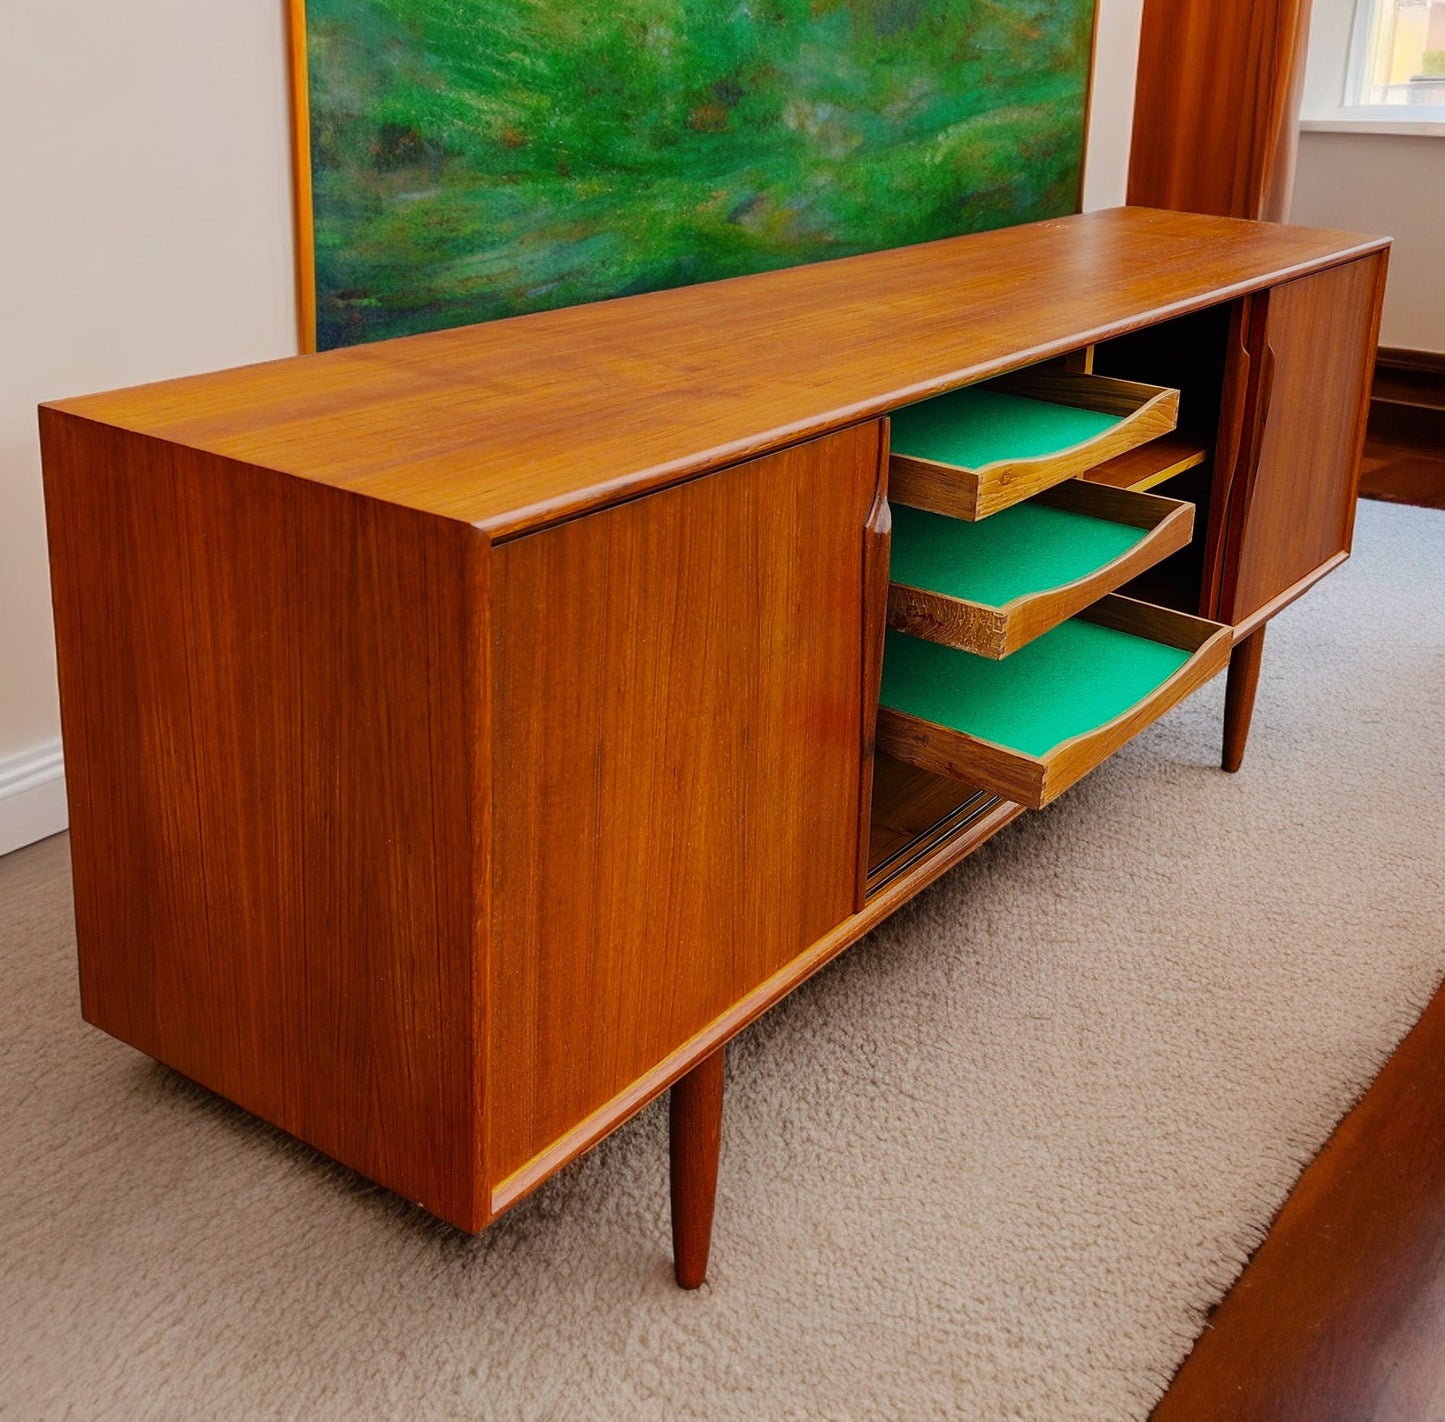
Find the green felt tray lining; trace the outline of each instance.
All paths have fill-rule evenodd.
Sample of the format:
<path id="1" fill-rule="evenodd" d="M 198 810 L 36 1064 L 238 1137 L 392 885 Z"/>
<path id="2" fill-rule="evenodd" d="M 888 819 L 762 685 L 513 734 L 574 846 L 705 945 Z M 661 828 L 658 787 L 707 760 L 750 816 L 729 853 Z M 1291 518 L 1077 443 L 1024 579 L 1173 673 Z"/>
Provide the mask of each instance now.
<path id="1" fill-rule="evenodd" d="M 1025 501 L 978 522 L 969 522 L 901 505 L 893 506 L 892 581 L 997 608 L 1020 596 L 1066 585 L 1097 571 L 1143 541 L 1150 530 Z"/>
<path id="2" fill-rule="evenodd" d="M 1123 423 L 1123 416 L 1031 399 L 979 387 L 969 387 L 898 409 L 892 416 L 890 444 L 892 452 L 975 470 L 996 462 L 1038 458 L 1068 450 Z"/>
<path id="3" fill-rule="evenodd" d="M 886 707 L 1040 758 L 1064 741 L 1105 725 L 1147 697 L 1188 661 L 1192 652 L 1078 619 L 1071 619 L 999 662 L 891 630 L 887 632 L 880 703 Z"/>

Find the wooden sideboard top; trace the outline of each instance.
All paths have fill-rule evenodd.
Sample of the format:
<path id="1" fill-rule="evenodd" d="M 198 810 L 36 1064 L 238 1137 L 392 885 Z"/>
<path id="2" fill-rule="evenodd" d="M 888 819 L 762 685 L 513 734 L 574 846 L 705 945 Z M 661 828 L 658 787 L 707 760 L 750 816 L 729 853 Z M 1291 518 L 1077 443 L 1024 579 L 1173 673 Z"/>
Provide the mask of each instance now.
<path id="1" fill-rule="evenodd" d="M 1137 208 L 1120 208 L 827 262 L 174 380 L 48 404 L 41 415 L 84 418 L 476 525 L 495 539 L 508 536 L 862 419 L 919 398 L 1383 248 L 1388 239 Z"/>

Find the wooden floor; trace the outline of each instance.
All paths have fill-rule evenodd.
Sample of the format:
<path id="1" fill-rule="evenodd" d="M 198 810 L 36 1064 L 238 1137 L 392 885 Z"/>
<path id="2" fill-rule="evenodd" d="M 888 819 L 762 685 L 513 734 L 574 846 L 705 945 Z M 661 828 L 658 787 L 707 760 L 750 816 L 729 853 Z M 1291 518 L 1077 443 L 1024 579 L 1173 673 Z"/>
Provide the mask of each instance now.
<path id="1" fill-rule="evenodd" d="M 1152 1422 L 1441 1422 L 1445 1417 L 1445 993 L 1443 988 L 1370 1089 L 1304 1174 L 1256 1255 L 1217 1312 L 1155 1412 Z"/>
<path id="2" fill-rule="evenodd" d="M 1429 356 L 1426 363 L 1441 368 L 1403 369 L 1382 364 L 1375 372 L 1367 440 L 1362 463 L 1361 494 L 1366 497 L 1438 508 L 1445 507 L 1445 361 Z"/>
<path id="3" fill-rule="evenodd" d="M 1158 1422 L 1445 1422 L 1445 990 L 1443 986 L 1420 1021 L 1316 1160 L 1308 1167 L 1253 1259 L 1213 1317 L 1152 1417 Z M 1445 509 L 1445 449 L 1427 444 L 1397 443 L 1372 435 L 1366 445 L 1361 491 L 1363 496 Z"/>
<path id="4" fill-rule="evenodd" d="M 1362 463 L 1361 492 L 1362 497 L 1435 508 L 1445 508 L 1445 457 L 1410 444 L 1389 442 L 1372 437 L 1367 443 Z"/>

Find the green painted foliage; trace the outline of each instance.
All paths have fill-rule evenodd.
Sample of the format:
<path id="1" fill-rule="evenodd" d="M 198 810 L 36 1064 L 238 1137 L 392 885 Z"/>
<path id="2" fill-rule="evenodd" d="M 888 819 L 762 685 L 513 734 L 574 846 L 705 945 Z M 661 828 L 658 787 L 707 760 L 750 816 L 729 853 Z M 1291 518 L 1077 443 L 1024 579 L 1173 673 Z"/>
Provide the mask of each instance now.
<path id="1" fill-rule="evenodd" d="M 320 347 L 329 347 L 885 248 L 1072 211 L 1078 199 L 1092 0 L 515 0 L 307 0 Z"/>

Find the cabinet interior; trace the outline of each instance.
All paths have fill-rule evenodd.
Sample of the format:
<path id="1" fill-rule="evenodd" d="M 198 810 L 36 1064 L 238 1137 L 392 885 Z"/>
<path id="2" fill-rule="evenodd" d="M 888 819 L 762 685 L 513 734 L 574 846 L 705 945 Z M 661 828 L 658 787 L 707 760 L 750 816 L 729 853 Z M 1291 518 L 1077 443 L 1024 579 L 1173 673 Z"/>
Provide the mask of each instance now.
<path id="1" fill-rule="evenodd" d="M 1203 462 L 1158 484 L 1150 491 L 1195 504 L 1194 532 L 1189 544 L 1121 589 L 1125 595 L 1207 617 L 1206 552 L 1215 494 L 1214 445 L 1220 422 L 1234 304 L 1226 303 L 1162 323 L 1095 346 L 1094 370 L 1127 379 L 1147 379 L 1180 390 L 1178 434 L 1207 452 Z"/>
<path id="2" fill-rule="evenodd" d="M 1070 358 L 1074 365 L 1107 376 L 1180 390 L 1177 432 L 1168 436 L 1170 454 L 1197 461 L 1164 479 L 1149 481 L 1150 492 L 1196 505 L 1191 541 L 1120 589 L 1125 595 L 1192 614 L 1209 615 L 1206 561 L 1214 488 L 1214 444 L 1220 424 L 1235 303 L 1224 303 L 1099 344 Z M 914 866 L 970 837 L 987 835 L 990 810 L 1002 803 L 1001 796 L 903 763 L 881 752 L 875 754 L 865 894 L 871 897 Z M 882 623 L 887 613 L 881 604 L 872 614 Z"/>

